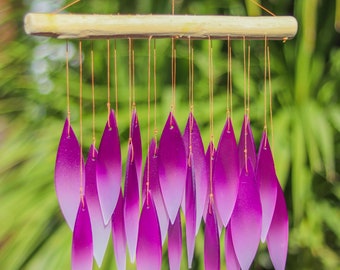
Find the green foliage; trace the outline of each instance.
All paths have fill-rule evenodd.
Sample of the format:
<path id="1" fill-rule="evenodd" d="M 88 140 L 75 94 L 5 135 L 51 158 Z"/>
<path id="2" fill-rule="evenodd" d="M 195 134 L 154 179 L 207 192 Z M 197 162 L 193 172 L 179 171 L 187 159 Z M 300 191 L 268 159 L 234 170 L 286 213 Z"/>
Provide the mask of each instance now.
<path id="1" fill-rule="evenodd" d="M 261 1 L 265 6 L 279 15 L 294 14 L 299 22 L 299 31 L 296 38 L 284 44 L 280 42 L 270 42 L 273 98 L 274 137 L 272 146 L 278 175 L 285 192 L 290 216 L 290 237 L 287 269 L 340 269 L 340 186 L 339 182 L 340 146 L 340 110 L 338 90 L 340 86 L 340 56 L 339 39 L 334 28 L 334 23 L 340 21 L 335 11 L 335 1 L 301 0 L 289 1 Z M 55 194 L 53 182 L 55 155 L 66 111 L 65 41 L 29 37 L 24 34 L 22 28 L 23 14 L 28 11 L 27 0 L 17 7 L 17 1 L 7 1 L 13 11 L 0 20 L 0 28 L 11 20 L 15 37 L 0 45 L 0 195 L 0 269 L 70 269 L 71 234 L 61 215 Z M 208 41 L 194 41 L 195 55 L 195 114 L 201 129 L 205 145 L 209 142 L 208 70 Z M 170 109 L 171 97 L 171 44 L 169 40 L 157 40 L 157 126 L 159 135 Z M 103 1 L 83 1 L 67 10 L 71 12 L 114 13 L 170 13 L 171 7 L 170 1 Z M 258 143 L 263 127 L 264 102 L 263 94 L 263 42 L 255 41 L 251 44 L 251 107 L 250 111 L 255 138 Z M 217 139 L 225 122 L 226 106 L 227 52 L 225 42 L 213 41 L 214 63 L 214 132 Z M 256 15 L 264 13 L 250 1 L 203 1 L 185 0 L 176 2 L 176 14 L 209 14 Z M 129 121 L 128 52 L 126 40 L 118 40 L 116 44 L 118 73 L 118 118 L 121 137 L 126 139 L 121 146 L 124 158 Z M 106 41 L 94 41 L 96 108 L 96 136 L 98 143 L 107 115 Z M 147 40 L 135 41 L 136 101 L 142 131 L 143 141 L 147 142 L 147 61 L 148 57 Z M 189 112 L 188 99 L 188 70 L 187 41 L 177 41 L 177 58 L 176 118 L 183 130 Z M 241 41 L 233 41 L 233 120 L 236 134 L 239 134 L 243 115 L 243 50 Z M 90 56 L 91 41 L 84 41 L 84 150 L 85 154 L 92 140 L 92 120 Z M 79 134 L 79 105 L 78 44 L 70 41 L 70 72 L 71 118 L 76 134 Z M 203 228 L 197 237 L 193 269 L 203 269 Z M 271 269 L 266 247 L 261 245 L 253 269 Z M 115 269 L 111 241 L 101 269 Z M 113 58 L 111 54 L 111 106 L 115 108 Z M 182 269 L 186 269 L 186 256 L 184 248 Z M 164 252 L 163 269 L 167 269 L 167 258 Z M 51 10 L 59 8 L 51 4 Z"/>

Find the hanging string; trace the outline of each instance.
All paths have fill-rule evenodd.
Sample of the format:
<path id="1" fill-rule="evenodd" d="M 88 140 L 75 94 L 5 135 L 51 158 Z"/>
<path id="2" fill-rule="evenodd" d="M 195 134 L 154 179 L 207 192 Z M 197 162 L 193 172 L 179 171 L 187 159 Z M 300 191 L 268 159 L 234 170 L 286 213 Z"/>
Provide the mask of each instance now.
<path id="1" fill-rule="evenodd" d="M 95 147 L 96 143 L 95 132 L 95 89 L 94 84 L 95 86 L 94 75 L 94 57 L 93 44 L 93 40 L 91 43 L 91 80 L 92 106 L 92 139 L 93 149 L 92 158 L 96 157 L 95 156 Z"/>
<path id="2" fill-rule="evenodd" d="M 214 129 L 213 124 L 213 115 L 214 111 L 213 104 L 213 90 L 214 92 L 213 86 L 214 82 L 213 81 L 213 51 L 212 44 L 210 36 L 209 35 L 208 43 L 209 49 L 208 47 L 209 61 L 208 65 L 209 87 L 209 94 L 210 116 L 210 141 L 211 139 L 210 148 L 210 155 L 209 172 L 209 176 L 210 192 L 209 197 L 210 201 L 209 208 L 209 213 L 213 213 L 211 208 L 213 203 L 214 198 L 213 197 L 213 183 L 212 185 L 213 177 L 212 171 L 213 167 L 213 158 L 214 160 L 213 151 L 214 140 L 213 129 Z"/>
<path id="3" fill-rule="evenodd" d="M 259 7 L 263 10 L 267 12 L 269 14 L 273 16 L 276 16 L 273 12 L 266 8 L 265 7 L 254 0 L 250 0 L 251 2 Z"/>
<path id="4" fill-rule="evenodd" d="M 130 126 L 131 126 L 132 108 L 132 41 L 130 37 L 128 40 L 128 45 L 129 63 L 129 116 Z M 129 135 L 129 141 L 131 138 L 131 130 L 130 128 Z"/>
<path id="5" fill-rule="evenodd" d="M 248 43 L 248 62 L 247 79 L 247 115 L 250 123 L 250 67 L 251 69 L 250 61 L 251 63 L 250 58 L 251 60 L 250 56 L 251 52 L 250 47 L 250 43 Z"/>
<path id="6" fill-rule="evenodd" d="M 83 159 L 82 149 L 83 143 L 83 121 L 82 116 L 83 112 L 82 111 L 83 103 L 82 99 L 83 93 L 83 84 L 82 80 L 83 80 L 82 76 L 83 78 L 82 53 L 82 41 L 79 41 L 79 115 L 80 135 L 80 185 L 80 197 L 82 202 L 83 208 L 84 206 L 84 198 L 83 177 L 83 169 L 82 165 Z"/>
<path id="7" fill-rule="evenodd" d="M 264 42 L 265 40 L 264 49 L 264 130 L 267 134 L 267 36 L 265 36 Z"/>
<path id="8" fill-rule="evenodd" d="M 230 42 L 230 36 L 228 36 L 228 64 L 227 83 L 227 103 L 226 101 L 227 107 L 227 118 L 232 118 L 232 50 Z M 228 121 L 227 129 L 230 130 L 230 121 Z"/>
<path id="9" fill-rule="evenodd" d="M 110 83 L 110 40 L 107 40 L 107 116 L 108 114 L 107 120 L 109 129 L 111 129 L 110 117 L 111 105 L 111 99 L 110 94 L 111 96 Z"/>
<path id="10" fill-rule="evenodd" d="M 271 138 L 271 146 L 272 152 L 274 155 L 274 137 L 273 120 L 273 116 L 272 99 L 272 91 L 271 74 L 270 56 L 270 52 L 269 45 L 267 47 L 268 69 L 268 75 L 269 93 L 269 106 L 270 120 Z"/>
<path id="11" fill-rule="evenodd" d="M 148 108 L 148 114 L 147 118 L 148 126 L 147 137 L 148 145 L 147 149 L 149 149 L 150 145 L 150 124 L 151 104 L 151 42 L 152 36 L 150 36 L 148 40 L 148 81 L 147 92 L 148 100 L 147 98 Z M 149 207 L 149 200 L 150 180 L 150 155 L 147 155 L 147 171 L 146 190 L 146 199 L 147 207 Z"/>
<path id="12" fill-rule="evenodd" d="M 243 47 L 244 73 L 244 113 L 245 117 L 244 130 L 244 153 L 245 169 L 246 173 L 248 173 L 248 169 L 247 160 L 248 159 L 247 146 L 248 127 L 249 121 L 247 110 L 247 87 L 246 89 L 247 83 L 247 75 L 246 66 L 247 68 L 246 59 L 246 40 L 244 36 L 243 38 Z"/>
<path id="13" fill-rule="evenodd" d="M 72 2 L 57 10 L 52 13 L 61 13 L 59 12 L 63 11 L 68 8 L 81 1 L 82 0 L 76 0 Z"/>
<path id="14" fill-rule="evenodd" d="M 172 57 L 171 55 L 172 63 L 172 70 L 171 74 L 172 80 L 172 101 L 171 110 L 173 114 L 175 114 L 176 104 L 175 105 L 176 101 L 176 50 L 175 41 L 173 37 L 172 40 Z M 172 125 L 172 119 L 171 117 L 170 125 Z"/>
<path id="15" fill-rule="evenodd" d="M 68 125 L 68 138 L 70 135 L 70 130 L 71 126 L 70 121 L 70 95 L 69 78 L 69 44 L 67 39 L 66 44 L 66 80 L 67 104 L 67 119 L 69 124 Z"/>
<path id="16" fill-rule="evenodd" d="M 191 114 L 190 113 L 189 124 L 189 149 L 188 162 L 188 166 L 191 167 L 191 161 L 190 157 L 192 153 L 192 139 L 193 119 L 193 112 L 194 108 L 193 99 L 193 49 L 191 39 L 189 36 L 188 43 L 188 55 L 189 79 L 189 106 Z"/>
<path id="17" fill-rule="evenodd" d="M 117 63 L 117 55 L 116 40 L 114 40 L 114 69 L 115 87 L 115 108 L 116 122 L 118 126 L 118 80 Z"/>
<path id="18" fill-rule="evenodd" d="M 157 71 L 156 73 L 157 68 L 156 67 L 157 63 L 156 56 L 157 58 L 156 49 L 156 39 L 154 39 L 153 58 L 154 58 L 153 67 L 154 88 L 154 137 L 156 146 L 155 149 L 155 153 L 154 153 L 156 156 L 157 142 L 157 133 L 158 135 L 157 126 L 157 82 L 156 77 Z"/>

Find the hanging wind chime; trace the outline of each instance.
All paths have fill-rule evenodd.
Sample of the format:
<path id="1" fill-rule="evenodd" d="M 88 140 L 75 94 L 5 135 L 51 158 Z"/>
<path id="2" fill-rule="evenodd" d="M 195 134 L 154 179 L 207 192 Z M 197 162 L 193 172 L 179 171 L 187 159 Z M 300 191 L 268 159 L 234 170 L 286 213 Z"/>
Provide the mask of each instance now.
<path id="1" fill-rule="evenodd" d="M 61 39 L 79 39 L 79 64 L 80 90 L 79 94 L 80 134 L 79 140 L 72 129 L 70 108 L 68 42 L 66 46 L 67 115 L 58 148 L 55 167 L 55 187 L 62 214 L 73 233 L 72 248 L 72 270 L 92 269 L 93 259 L 101 266 L 111 232 L 117 269 L 126 269 L 126 249 L 139 270 L 161 269 L 163 244 L 167 238 L 169 269 L 180 269 L 182 252 L 182 228 L 185 228 L 186 248 L 188 268 L 192 266 L 196 238 L 200 227 L 204 227 L 204 269 L 220 269 L 220 255 L 221 231 L 225 229 L 225 260 L 228 269 L 249 269 L 254 259 L 260 242 L 266 242 L 274 268 L 280 270 L 285 268 L 288 245 L 288 217 L 284 195 L 276 175 L 273 157 L 268 139 L 267 124 L 267 87 L 269 91 L 270 122 L 272 115 L 269 40 L 286 40 L 295 37 L 298 22 L 292 17 L 268 16 L 264 17 L 203 16 L 174 15 L 174 4 L 172 15 L 127 15 L 26 14 L 25 29 L 28 34 L 55 37 Z M 82 39 L 106 39 L 108 59 L 107 79 L 108 89 L 108 110 L 107 121 L 97 150 L 95 143 L 95 114 L 93 45 L 91 51 L 93 139 L 85 162 L 83 152 L 82 94 L 83 58 Z M 130 125 L 127 154 L 122 156 L 118 123 L 116 46 L 114 50 L 114 63 L 116 91 L 116 108 L 112 111 L 110 101 L 110 39 L 128 38 L 129 50 L 129 97 Z M 250 45 L 245 42 L 252 39 L 264 40 L 264 128 L 262 138 L 257 152 L 250 124 L 249 103 Z M 156 38 L 171 38 L 172 100 L 168 117 L 159 139 L 156 131 L 151 137 L 151 106 L 154 110 L 153 125 L 156 130 Z M 194 107 L 194 57 L 193 40 L 208 39 L 208 82 L 210 117 L 210 143 L 205 148 L 195 116 Z M 227 101 L 227 115 L 225 124 L 216 146 L 214 139 L 214 71 L 212 42 L 215 38 L 227 41 L 228 54 Z M 134 54 L 133 41 L 136 37 L 148 40 L 147 133 L 147 151 L 143 165 L 142 141 L 134 93 Z M 176 66 L 176 39 L 188 39 L 189 91 L 189 117 L 182 133 L 175 119 Z M 235 38 L 243 41 L 244 89 L 244 118 L 238 143 L 233 129 L 232 116 L 232 42 Z M 151 101 L 151 73 L 154 77 L 153 97 Z M 123 176 L 122 163 L 125 158 L 126 168 Z"/>

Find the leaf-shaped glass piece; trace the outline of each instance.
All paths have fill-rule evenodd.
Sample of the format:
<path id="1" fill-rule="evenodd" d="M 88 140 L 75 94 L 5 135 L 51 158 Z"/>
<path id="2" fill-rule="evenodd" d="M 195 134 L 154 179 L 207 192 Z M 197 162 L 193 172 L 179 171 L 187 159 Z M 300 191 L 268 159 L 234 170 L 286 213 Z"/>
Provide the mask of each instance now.
<path id="1" fill-rule="evenodd" d="M 85 174 L 80 173 L 85 171 L 83 160 L 81 158 L 81 151 L 80 146 L 72 128 L 68 120 L 66 119 L 61 136 L 57 153 L 55 168 L 55 185 L 57 197 L 63 215 L 69 227 L 73 230 L 79 205 L 80 181 L 85 184 Z"/>
<path id="2" fill-rule="evenodd" d="M 192 164 L 195 176 L 196 186 L 195 190 L 196 194 L 196 235 L 197 235 L 200 225 L 204 210 L 208 186 L 208 170 L 205 158 L 204 147 L 201 136 L 199 128 L 195 119 L 191 111 L 183 135 L 183 139 L 186 151 L 186 156 L 189 157 L 189 147 L 191 147 L 192 157 L 193 155 L 193 160 Z M 182 208 L 185 209 L 185 205 L 183 203 Z M 191 134 L 189 133 L 191 129 Z M 185 202 L 185 200 L 182 201 Z"/>
<path id="3" fill-rule="evenodd" d="M 250 160 L 247 165 L 248 173 L 244 167 L 240 176 L 240 181 L 238 194 L 234 210 L 230 222 L 232 239 L 237 258 L 242 269 L 249 269 L 250 266 L 256 254 L 260 239 L 261 231 L 262 215 L 260 197 L 257 185 L 255 181 L 255 177 L 252 166 Z"/>
<path id="4" fill-rule="evenodd" d="M 277 178 L 275 170 L 273 157 L 271 151 L 266 132 L 263 132 L 263 134 L 259 150 L 257 162 L 256 177 L 256 181 L 259 187 L 261 203 L 262 207 L 262 224 L 261 241 L 264 242 L 266 238 L 272 219 L 275 207 L 276 202 L 277 190 Z"/>
<path id="5" fill-rule="evenodd" d="M 208 270 L 216 270 L 220 269 L 220 244 L 219 237 L 218 226 L 215 213 L 215 207 L 210 203 L 208 212 L 207 213 L 205 230 L 204 235 L 204 261 L 205 269 Z"/>
<path id="6" fill-rule="evenodd" d="M 124 204 L 124 200 L 121 188 L 120 191 L 116 207 L 112 216 L 112 236 L 114 251 L 115 259 L 117 267 L 118 270 L 125 270 L 126 268 L 126 236 L 124 223 L 124 216 L 123 212 Z"/>
<path id="7" fill-rule="evenodd" d="M 288 240 L 289 228 L 288 215 L 283 191 L 278 183 L 277 188 L 277 193 L 275 209 L 270 227 L 268 232 L 266 241 L 267 243 L 270 256 L 275 269 L 278 270 L 284 270 L 286 262 L 288 246 Z"/>
<path id="8" fill-rule="evenodd" d="M 131 262 L 135 262 L 136 249 L 138 232 L 139 216 L 139 189 L 136 168 L 132 154 L 133 148 L 132 144 L 130 142 L 128 148 L 128 153 L 126 167 L 125 187 L 124 190 L 125 194 L 124 205 L 124 214 L 125 228 L 127 243 L 128 248 Z"/>
<path id="9" fill-rule="evenodd" d="M 239 163 L 239 167 L 240 173 L 243 168 L 244 168 L 245 164 L 245 151 L 247 151 L 247 159 L 250 159 L 251 166 L 255 169 L 256 167 L 256 149 L 253 135 L 250 124 L 250 120 L 246 114 L 244 118 L 240 135 L 238 147 Z"/>
<path id="10" fill-rule="evenodd" d="M 196 229 L 196 199 L 195 176 L 195 172 L 193 166 L 188 166 L 187 171 L 186 185 L 185 192 L 185 201 L 186 199 L 185 205 L 186 211 L 185 209 L 186 239 L 187 248 L 188 264 L 188 268 L 191 268 L 194 252 L 195 245 Z M 192 154 L 189 154 L 190 164 L 193 165 L 194 163 Z"/>
<path id="11" fill-rule="evenodd" d="M 85 166 L 85 194 L 89 213 L 91 222 L 93 241 L 93 249 L 94 257 L 99 267 L 101 266 L 106 249 L 108 241 L 110 236 L 111 228 L 111 219 L 108 225 L 105 225 L 103 219 L 98 196 L 96 178 L 96 167 L 97 151 L 93 145 L 90 146 L 88 157 Z"/>
<path id="12" fill-rule="evenodd" d="M 225 251 L 226 265 L 228 270 L 239 270 L 240 268 L 239 261 L 238 263 L 237 257 L 235 253 L 234 246 L 232 241 L 232 237 L 231 233 L 230 224 L 226 227 L 225 236 Z"/>
<path id="13" fill-rule="evenodd" d="M 148 154 L 145 165 L 143 178 L 142 193 L 142 201 L 144 202 L 146 195 L 147 186 L 146 188 L 148 176 L 149 178 L 149 187 L 152 192 L 152 195 L 157 212 L 161 232 L 162 240 L 162 244 L 165 241 L 167 233 L 169 223 L 169 219 L 164 203 L 160 186 L 158 172 L 158 150 L 154 139 L 152 139 L 149 146 Z M 147 171 L 149 168 L 149 174 Z"/>
<path id="14" fill-rule="evenodd" d="M 170 111 L 170 113 L 162 133 L 159 146 L 159 176 L 160 184 L 165 205 L 171 223 L 173 223 L 175 219 L 181 203 L 183 196 L 185 186 L 186 172 L 186 157 L 184 143 L 179 128 L 173 115 Z"/>
<path id="15" fill-rule="evenodd" d="M 154 270 L 161 269 L 162 259 L 162 243 L 160 230 L 158 220 L 156 209 L 150 192 L 147 194 L 148 198 L 144 202 L 139 223 L 138 240 L 137 244 L 136 257 L 136 264 L 138 270 L 148 270 L 152 269 Z"/>
<path id="16" fill-rule="evenodd" d="M 139 186 L 139 189 L 141 186 L 141 182 L 142 162 L 142 147 L 140 129 L 139 123 L 136 110 L 135 107 L 132 112 L 132 116 L 130 129 L 132 144 L 133 144 L 134 158 Z"/>
<path id="17" fill-rule="evenodd" d="M 91 270 L 93 262 L 93 245 L 92 238 L 91 225 L 90 218 L 86 201 L 85 196 L 80 202 L 73 232 L 72 245 L 72 270 Z M 79 201 L 79 193 L 78 195 L 78 203 Z"/>
<path id="18" fill-rule="evenodd" d="M 168 233 L 168 254 L 169 264 L 170 270 L 180 270 L 181 261 L 182 253 L 182 233 L 181 222 L 180 211 L 178 211 L 174 223 L 169 222 Z"/>
<path id="19" fill-rule="evenodd" d="M 120 143 L 118 129 L 114 113 L 115 112 L 111 111 L 103 133 L 98 152 L 97 165 L 97 187 L 104 223 L 108 224 L 116 205 L 118 199 L 121 182 L 122 169 L 121 166 L 121 156 Z"/>
<path id="20" fill-rule="evenodd" d="M 224 226 L 227 226 L 234 208 L 237 196 L 239 183 L 239 173 L 238 150 L 230 116 L 228 117 L 221 135 L 215 155 L 213 177 L 213 187 L 214 199 L 219 216 Z"/>

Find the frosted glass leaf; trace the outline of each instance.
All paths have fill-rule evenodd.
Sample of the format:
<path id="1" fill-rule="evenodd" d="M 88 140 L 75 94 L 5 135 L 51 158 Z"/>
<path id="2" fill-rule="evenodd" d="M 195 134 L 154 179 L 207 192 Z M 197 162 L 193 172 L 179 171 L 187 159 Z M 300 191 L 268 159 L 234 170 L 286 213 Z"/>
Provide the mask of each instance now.
<path id="1" fill-rule="evenodd" d="M 130 142 L 128 149 L 127 163 L 124 193 L 125 191 L 124 204 L 124 214 L 125 228 L 127 243 L 128 248 L 131 262 L 135 262 L 136 249 L 138 232 L 139 216 L 139 192 L 138 181 L 137 177 L 136 168 L 132 154 L 132 145 Z"/>
<path id="2" fill-rule="evenodd" d="M 148 176 L 147 169 L 149 169 L 149 187 L 152 192 L 152 196 L 154 201 L 157 212 L 161 233 L 162 239 L 162 244 L 165 241 L 167 233 L 169 222 L 169 218 L 167 212 L 165 208 L 164 201 L 162 195 L 159 181 L 158 170 L 158 149 L 156 148 L 156 144 L 154 139 L 152 139 L 149 146 L 148 155 L 146 159 L 143 178 L 142 193 L 142 200 L 144 203 L 145 197 L 147 180 Z"/>
<path id="3" fill-rule="evenodd" d="M 207 213 L 205 230 L 204 235 L 204 261 L 205 269 L 208 270 L 216 270 L 220 269 L 220 245 L 218 227 L 214 208 L 210 203 L 209 209 Z"/>
<path id="4" fill-rule="evenodd" d="M 261 241 L 264 242 L 266 238 L 272 219 L 275 207 L 276 202 L 277 190 L 277 178 L 275 170 L 273 157 L 271 151 L 266 132 L 263 132 L 263 134 L 259 150 L 257 162 L 256 181 L 259 187 L 261 203 L 262 207 L 262 224 Z"/>
<path id="5" fill-rule="evenodd" d="M 115 259 L 117 267 L 118 270 L 125 270 L 126 268 L 126 236 L 124 223 L 124 216 L 123 212 L 124 204 L 124 200 L 123 195 L 121 189 L 120 190 L 120 191 L 116 207 L 112 216 L 112 236 L 114 251 Z"/>
<path id="6" fill-rule="evenodd" d="M 213 184 L 214 201 L 220 218 L 224 226 L 227 226 L 233 211 L 237 197 L 239 182 L 239 173 L 238 150 L 236 141 L 231 120 L 232 119 L 228 118 L 223 129 L 216 152 L 214 161 Z"/>
<path id="7" fill-rule="evenodd" d="M 256 149 L 254 139 L 251 128 L 250 123 L 250 119 L 245 114 L 244 118 L 240 135 L 238 147 L 239 161 L 239 165 L 240 173 L 243 168 L 244 168 L 245 164 L 245 145 L 246 147 L 247 155 L 247 159 L 250 159 L 251 166 L 255 169 L 256 167 Z M 244 140 L 246 136 L 247 140 Z"/>
<path id="8" fill-rule="evenodd" d="M 183 139 L 186 151 L 186 156 L 189 157 L 189 152 L 190 140 L 191 142 L 191 150 L 193 157 L 193 168 L 195 176 L 196 186 L 195 190 L 196 194 L 196 235 L 197 235 L 200 225 L 201 220 L 203 215 L 208 187 L 208 170 L 207 165 L 205 159 L 204 147 L 201 136 L 199 128 L 195 119 L 192 113 L 190 113 L 183 135 Z M 185 209 L 185 203 L 182 204 L 182 209 Z M 191 131 L 191 141 L 190 138 L 190 129 Z M 182 201 L 185 202 L 185 200 Z"/>
<path id="9" fill-rule="evenodd" d="M 248 159 L 248 174 L 244 168 L 241 173 L 239 189 L 236 203 L 230 222 L 232 239 L 237 258 L 242 269 L 249 269 L 250 266 L 256 254 L 260 239 L 262 218 L 260 198 L 258 188 L 255 181 L 255 177 L 252 166 Z"/>
<path id="10" fill-rule="evenodd" d="M 90 218 L 87 206 L 85 196 L 82 201 L 84 202 L 80 201 L 80 202 L 73 233 L 72 244 L 72 270 L 91 270 L 93 262 L 93 247 Z M 79 195 L 78 200 L 79 202 Z"/>
<path id="11" fill-rule="evenodd" d="M 225 249 L 226 265 L 228 270 L 239 270 L 240 268 L 240 266 L 236 256 L 232 240 L 230 225 L 229 224 L 226 228 L 225 237 Z"/>
<path id="12" fill-rule="evenodd" d="M 132 112 L 131 127 L 130 125 L 131 138 L 133 146 L 134 155 L 134 159 L 136 167 L 137 176 L 139 185 L 139 188 L 141 188 L 141 182 L 142 162 L 142 147 L 140 129 L 136 109 L 134 108 Z"/>
<path id="13" fill-rule="evenodd" d="M 186 184 L 185 195 L 185 201 L 186 199 L 185 208 L 186 208 L 185 213 L 186 235 L 186 241 L 188 261 L 188 268 L 191 268 L 194 252 L 195 245 L 196 229 L 196 201 L 195 174 L 193 166 L 189 167 L 188 165 L 187 172 Z M 192 154 L 189 154 L 190 162 L 193 165 L 194 163 Z"/>
<path id="14" fill-rule="evenodd" d="M 185 186 L 186 172 L 186 159 L 184 143 L 179 129 L 175 119 L 171 112 L 170 113 L 162 133 L 159 146 L 159 176 L 160 184 L 165 205 L 171 223 L 173 223 L 182 201 Z"/>
<path id="15" fill-rule="evenodd" d="M 162 261 L 162 246 L 161 235 L 158 220 L 156 209 L 150 191 L 148 197 L 144 202 L 139 223 L 138 240 L 137 244 L 136 259 L 137 270 L 154 270 L 161 269 Z"/>
<path id="16" fill-rule="evenodd" d="M 204 208 L 203 215 L 204 222 L 206 222 L 206 217 L 209 206 L 210 198 L 211 187 L 210 184 L 210 174 L 212 177 L 213 173 L 214 162 L 214 158 L 216 151 L 213 142 L 210 142 L 208 146 L 207 150 L 205 154 L 205 161 L 207 165 L 207 171 L 208 175 L 207 182 L 207 186 L 208 186 L 205 200 L 205 204 Z M 210 160 L 213 161 L 210 164 Z M 212 156 L 212 160 L 211 159 Z M 211 164 L 211 168 L 210 167 Z"/>
<path id="17" fill-rule="evenodd" d="M 107 225 L 105 225 L 102 215 L 98 196 L 96 178 L 96 167 L 97 151 L 93 145 L 91 145 L 85 167 L 85 178 L 86 182 L 85 189 L 85 194 L 87 201 L 88 208 L 91 222 L 93 241 L 93 249 L 94 257 L 99 267 L 101 266 L 106 249 L 108 241 L 110 236 L 111 228 L 111 219 Z"/>
<path id="18" fill-rule="evenodd" d="M 116 205 L 119 193 L 121 182 L 122 169 L 121 166 L 121 156 L 120 143 L 118 129 L 113 110 L 111 111 L 103 133 L 98 152 L 97 167 L 97 186 L 100 204 L 105 225 L 108 224 Z"/>
<path id="19" fill-rule="evenodd" d="M 271 260 L 276 270 L 284 270 L 286 262 L 288 247 L 288 239 L 289 229 L 288 214 L 285 201 L 283 192 L 279 184 L 277 186 L 277 196 L 275 209 L 273 217 L 267 236 L 266 240 Z"/>
<path id="20" fill-rule="evenodd" d="M 180 270 L 181 261 L 182 253 L 182 233 L 181 222 L 180 211 L 177 212 L 176 218 L 173 224 L 172 225 L 170 221 L 169 223 L 168 232 L 168 254 L 169 264 L 170 270 Z"/>
<path id="21" fill-rule="evenodd" d="M 58 148 L 55 167 L 55 176 L 54 176 L 56 192 L 59 204 L 63 215 L 69 227 L 73 230 L 78 209 L 79 206 L 80 182 L 85 183 L 85 173 L 81 174 L 81 170 L 83 173 L 85 170 L 81 152 L 80 146 L 72 128 L 68 120 L 66 119 L 63 129 Z"/>

